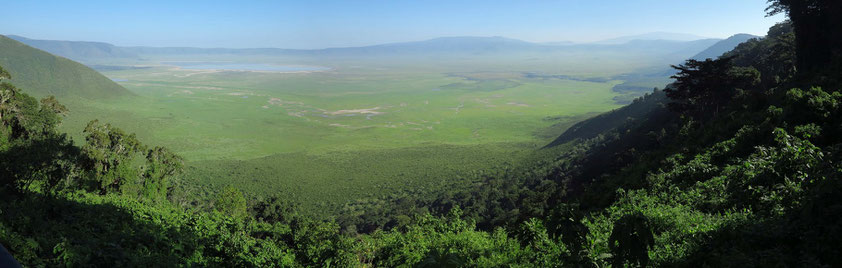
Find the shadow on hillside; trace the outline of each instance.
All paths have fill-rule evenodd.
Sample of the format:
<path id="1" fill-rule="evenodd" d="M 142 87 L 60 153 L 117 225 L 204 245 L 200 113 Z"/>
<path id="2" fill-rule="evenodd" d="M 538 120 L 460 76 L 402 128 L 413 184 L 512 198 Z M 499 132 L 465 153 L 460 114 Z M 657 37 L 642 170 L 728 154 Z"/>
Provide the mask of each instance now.
<path id="1" fill-rule="evenodd" d="M 45 266 L 70 265 L 117 267 L 133 266 L 170 267 L 182 263 L 182 258 L 193 256 L 199 239 L 190 233 L 135 219 L 130 211 L 110 204 L 94 204 L 82 203 L 60 197 L 52 197 L 30 192 L 12 195 L 0 192 L 4 197 L 0 202 L 0 240 L 18 261 L 27 266 Z"/>
<path id="2" fill-rule="evenodd" d="M 823 187 L 814 187 L 814 192 L 808 195 L 813 197 L 806 200 L 803 205 L 778 218 L 762 222 L 744 222 L 723 227 L 700 237 L 699 246 L 689 253 L 685 259 L 664 265 L 668 267 L 842 267 L 842 249 L 839 245 L 839 239 L 842 235 L 842 200 L 836 195 L 842 191 L 842 183 L 828 180 Z"/>
<path id="3" fill-rule="evenodd" d="M 0 148 L 0 186 L 12 184 L 19 178 L 42 177 L 68 177 L 60 172 L 64 169 L 55 168 L 63 164 L 75 162 L 79 154 L 79 149 L 73 146 L 71 142 L 63 136 L 56 135 L 39 139 L 28 140 L 8 147 L 4 146 Z"/>
<path id="4" fill-rule="evenodd" d="M 77 188 L 81 181 L 67 181 L 69 171 L 68 166 L 78 162 L 80 151 L 63 136 L 51 136 L 17 143 L 0 151 L 0 243 L 22 264 L 35 267 L 72 266 L 136 267 L 140 266 L 161 267 L 177 266 L 193 256 L 200 256 L 199 239 L 194 233 L 168 225 L 167 213 L 133 213 L 133 211 L 149 211 L 155 208 L 111 197 L 112 203 L 105 202 L 105 197 L 92 196 L 69 199 L 76 194 L 47 195 L 27 190 L 22 191 L 16 190 L 29 184 L 21 179 L 36 177 L 46 181 L 58 188 L 66 184 Z M 160 220 L 148 215 L 161 215 Z M 113 204 L 119 201 L 120 207 Z"/>

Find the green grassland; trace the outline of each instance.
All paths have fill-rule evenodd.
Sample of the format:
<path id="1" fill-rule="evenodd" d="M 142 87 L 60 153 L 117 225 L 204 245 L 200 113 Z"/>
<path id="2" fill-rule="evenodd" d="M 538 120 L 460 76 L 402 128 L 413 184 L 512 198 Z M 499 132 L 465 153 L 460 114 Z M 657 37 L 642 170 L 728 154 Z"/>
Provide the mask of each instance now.
<path id="1" fill-rule="evenodd" d="M 622 72 L 593 74 L 586 65 L 571 79 L 526 76 L 526 72 L 557 73 L 553 71 L 570 67 L 528 60 L 523 62 L 453 60 L 441 63 L 429 60 L 398 60 L 346 61 L 322 62 L 330 71 L 294 73 L 192 70 L 176 68 L 159 63 L 177 59 L 156 59 L 143 68 L 118 68 L 101 72 L 137 95 L 94 101 L 75 99 L 66 100 L 72 112 L 62 127 L 81 141 L 80 131 L 90 119 L 96 118 L 137 134 L 143 142 L 170 147 L 187 158 L 189 167 L 184 177 L 197 196 L 205 196 L 227 185 L 234 185 L 256 196 L 275 195 L 288 197 L 317 214 L 330 212 L 351 201 L 370 198 L 381 198 L 400 193 L 422 194 L 450 187 L 464 187 L 485 170 L 500 169 L 517 162 L 518 158 L 548 143 L 569 125 L 590 115 L 620 107 L 613 99 L 618 94 L 611 89 L 624 81 L 608 79 Z M 298 61 L 293 64 L 317 65 L 309 61 Z M 534 63 L 537 67 L 522 67 Z"/>

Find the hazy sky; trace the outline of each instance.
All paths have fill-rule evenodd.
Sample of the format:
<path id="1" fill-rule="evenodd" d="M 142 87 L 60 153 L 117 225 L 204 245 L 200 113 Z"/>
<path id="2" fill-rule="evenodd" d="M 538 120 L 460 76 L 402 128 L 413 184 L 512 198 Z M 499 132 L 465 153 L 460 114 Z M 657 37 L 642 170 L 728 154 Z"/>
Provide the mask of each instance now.
<path id="1" fill-rule="evenodd" d="M 502 36 L 536 42 L 561 41 L 591 41 L 650 32 L 668 32 L 689 33 L 709 37 L 724 38 L 736 33 L 764 34 L 769 26 L 784 19 L 781 15 L 765 19 L 766 0 L 510 0 L 503 1 L 487 0 L 427 0 L 423 1 L 393 0 L 336 1 L 332 0 L 276 1 L 212 1 L 154 0 L 138 1 L 118 0 L 96 1 L 23 1 L 5 1 L 0 12 L 0 34 L 14 34 L 37 39 L 101 41 L 124 46 L 159 46 L 316 48 L 367 45 L 383 43 L 421 40 L 444 36 Z"/>

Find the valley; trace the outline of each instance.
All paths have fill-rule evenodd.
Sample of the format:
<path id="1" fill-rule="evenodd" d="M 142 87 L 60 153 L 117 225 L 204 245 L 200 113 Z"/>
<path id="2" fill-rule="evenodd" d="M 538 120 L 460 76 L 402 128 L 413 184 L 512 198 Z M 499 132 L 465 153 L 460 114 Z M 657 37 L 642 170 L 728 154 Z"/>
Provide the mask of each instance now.
<path id="1" fill-rule="evenodd" d="M 663 67 L 706 50 L 722 51 L 734 47 L 711 38 L 692 41 L 634 40 L 612 44 L 543 45 L 497 37 L 456 37 L 364 47 L 315 50 L 115 47 L 97 43 L 44 41 L 12 37 L 85 63 L 127 90 L 128 94 L 102 98 L 68 95 L 61 99 L 71 111 L 60 127 L 79 144 L 85 143 L 82 131 L 90 120 L 98 119 L 135 134 L 145 143 L 168 147 L 185 158 L 187 167 L 180 188 L 191 199 L 210 200 L 223 188 L 236 185 L 251 199 L 278 196 L 302 206 L 304 212 L 323 218 L 334 217 L 343 206 L 368 200 L 386 200 L 397 196 L 432 197 L 438 192 L 467 187 L 489 174 L 519 166 L 523 158 L 534 154 L 578 121 L 622 106 L 634 98 L 666 85 L 670 72 Z"/>
<path id="2" fill-rule="evenodd" d="M 134 133 L 142 140 L 171 148 L 186 158 L 190 167 L 184 177 L 209 195 L 227 185 L 237 185 L 256 195 L 280 195 L 294 197 L 311 211 L 333 211 L 346 202 L 361 198 L 379 198 L 405 192 L 420 194 L 442 189 L 445 184 L 459 185 L 471 179 L 468 174 L 517 162 L 519 155 L 543 146 L 569 126 L 588 115 L 620 107 L 613 99 L 618 94 L 611 89 L 621 81 L 605 79 L 595 81 L 529 77 L 527 73 L 506 71 L 502 68 L 478 69 L 467 64 L 451 67 L 452 72 L 438 72 L 411 65 L 380 66 L 370 63 L 358 66 L 330 64 L 330 69 L 311 71 L 194 70 L 162 65 L 151 67 L 101 72 L 136 95 L 100 101 L 71 101 L 66 103 L 75 111 L 62 126 L 68 133 L 78 133 L 94 117 Z M 254 169 L 223 169 L 219 166 L 248 166 Z M 247 62 L 227 66 L 249 66 Z M 429 170 L 433 172 L 411 172 L 407 170 Z"/>

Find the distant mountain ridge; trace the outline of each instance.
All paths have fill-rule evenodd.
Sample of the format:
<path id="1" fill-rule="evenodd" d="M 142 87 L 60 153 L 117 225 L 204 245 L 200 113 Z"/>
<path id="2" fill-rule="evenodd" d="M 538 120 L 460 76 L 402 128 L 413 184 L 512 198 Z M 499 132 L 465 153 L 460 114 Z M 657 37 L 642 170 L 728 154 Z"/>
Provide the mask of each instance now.
<path id="1" fill-rule="evenodd" d="M 676 41 L 692 41 L 704 39 L 711 39 L 711 38 L 690 34 L 682 33 L 660 32 L 652 32 L 643 34 L 619 37 L 593 42 L 595 44 L 622 44 L 630 42 L 636 40 L 653 40 Z"/>
<path id="2" fill-rule="evenodd" d="M 704 60 L 710 58 L 715 59 L 727 52 L 732 50 L 742 43 L 755 38 L 761 38 L 760 36 L 756 36 L 748 34 L 736 34 L 724 40 L 720 41 L 707 49 L 695 55 L 692 59 L 700 60 Z"/>
<path id="3" fill-rule="evenodd" d="M 291 49 L 269 48 L 236 49 L 220 48 L 161 47 L 125 47 L 124 49 L 141 55 L 146 54 L 241 54 L 258 55 L 262 54 L 312 56 L 336 56 L 390 54 L 449 53 L 474 54 L 481 54 L 501 52 L 544 52 L 571 51 L 591 49 L 631 49 L 641 51 L 654 51 L 670 53 L 689 49 L 694 51 L 688 57 L 721 40 L 719 39 L 702 39 L 690 41 L 658 40 L 651 40 L 637 39 L 621 44 L 580 44 L 566 43 L 562 45 L 551 43 L 534 43 L 516 39 L 501 37 L 486 37 L 459 36 L 455 37 L 443 37 L 420 41 L 394 43 L 357 47 L 345 47 L 318 49 Z"/>
<path id="4" fill-rule="evenodd" d="M 137 54 L 128 51 L 122 48 L 107 43 L 101 42 L 73 41 L 41 40 L 30 39 L 25 37 L 13 35 L 8 35 L 7 37 L 28 45 L 51 53 L 60 56 L 71 59 L 86 59 L 109 58 L 136 58 Z"/>
<path id="5" fill-rule="evenodd" d="M 144 55 L 212 55 L 216 54 L 247 55 L 297 56 L 340 57 L 398 55 L 421 56 L 426 54 L 485 55 L 507 52 L 543 53 L 558 52 L 567 52 L 582 53 L 595 50 L 612 51 L 624 50 L 632 52 L 653 53 L 663 55 L 677 55 L 688 58 L 718 41 L 720 39 L 698 39 L 690 41 L 683 41 L 660 39 L 648 39 L 641 37 L 629 40 L 621 44 L 607 44 L 591 43 L 585 44 L 563 43 L 535 43 L 503 37 L 480 37 L 466 36 L 444 37 L 421 41 L 382 44 L 369 46 L 316 49 L 248 48 L 241 49 L 223 48 L 163 47 L 120 47 L 105 43 L 93 42 L 80 42 L 37 40 L 16 36 L 20 41 L 43 49 L 49 52 L 83 62 L 109 57 L 122 58 L 138 57 Z M 654 35 L 646 35 L 650 37 L 659 37 Z M 684 39 L 691 38 L 685 35 Z"/>
<path id="6" fill-rule="evenodd" d="M 52 95 L 59 97 L 75 96 L 90 99 L 107 98 L 134 94 L 106 77 L 86 66 L 63 57 L 59 57 L 4 36 L 0 35 L 0 65 L 10 73 L 12 77 L 11 82 L 18 87 L 37 97 Z"/>

